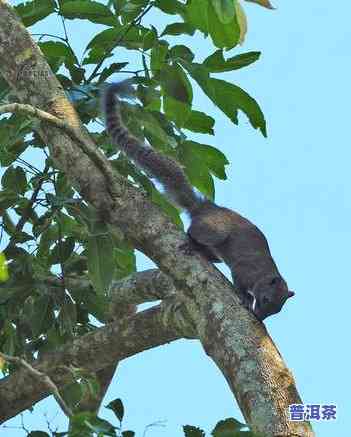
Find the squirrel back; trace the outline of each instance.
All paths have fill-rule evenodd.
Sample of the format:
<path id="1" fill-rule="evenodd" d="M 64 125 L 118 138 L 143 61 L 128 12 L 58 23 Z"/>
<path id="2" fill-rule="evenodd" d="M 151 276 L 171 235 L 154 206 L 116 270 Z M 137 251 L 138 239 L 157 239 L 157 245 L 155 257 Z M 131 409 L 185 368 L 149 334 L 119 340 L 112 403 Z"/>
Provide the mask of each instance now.
<path id="1" fill-rule="evenodd" d="M 268 316 L 279 312 L 288 298 L 292 297 L 294 293 L 288 290 L 287 284 L 280 274 L 270 252 L 268 244 L 264 235 L 254 224 L 234 211 L 218 206 L 213 202 L 199 196 L 192 187 L 179 163 L 172 159 L 159 153 L 133 136 L 124 125 L 121 116 L 118 95 L 128 93 L 128 81 L 111 85 L 104 91 L 103 106 L 106 122 L 106 128 L 112 138 L 114 144 L 118 146 L 135 164 L 158 180 L 176 204 L 183 208 L 190 214 L 191 224 L 188 230 L 188 234 L 193 247 L 211 262 L 219 262 L 224 261 L 231 270 L 233 281 L 238 287 L 244 305 L 253 312 L 258 319 L 262 320 Z"/>

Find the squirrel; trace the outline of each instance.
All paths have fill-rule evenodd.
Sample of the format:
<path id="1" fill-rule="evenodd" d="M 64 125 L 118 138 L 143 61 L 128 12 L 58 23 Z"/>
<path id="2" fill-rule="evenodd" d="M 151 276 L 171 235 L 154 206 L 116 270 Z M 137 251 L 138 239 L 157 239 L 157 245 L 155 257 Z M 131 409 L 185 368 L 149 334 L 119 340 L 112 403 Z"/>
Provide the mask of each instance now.
<path id="1" fill-rule="evenodd" d="M 156 179 L 163 187 L 174 203 L 184 209 L 191 218 L 191 223 L 187 232 L 192 246 L 212 263 L 223 262 L 230 268 L 233 281 L 238 288 L 242 302 L 260 321 L 271 315 L 279 312 L 288 298 L 292 297 L 295 293 L 289 290 L 286 282 L 281 275 L 271 255 L 267 241 L 263 233 L 251 222 L 234 211 L 217 205 L 212 201 L 203 197 L 194 190 L 187 178 L 180 164 L 173 159 L 161 154 L 132 135 L 122 122 L 119 96 L 127 95 L 134 91 L 129 80 L 106 86 L 103 93 L 102 106 L 105 118 L 105 126 L 114 144 L 118 147 L 142 170 Z"/>

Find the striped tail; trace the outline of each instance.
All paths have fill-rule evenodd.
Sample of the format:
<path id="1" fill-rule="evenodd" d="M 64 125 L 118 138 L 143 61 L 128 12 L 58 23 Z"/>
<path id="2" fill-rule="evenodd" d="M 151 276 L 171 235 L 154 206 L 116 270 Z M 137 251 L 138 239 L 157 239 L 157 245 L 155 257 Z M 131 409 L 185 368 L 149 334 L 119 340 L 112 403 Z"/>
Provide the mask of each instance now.
<path id="1" fill-rule="evenodd" d="M 159 153 L 142 142 L 132 135 L 124 125 L 121 117 L 119 100 L 117 94 L 126 93 L 126 86 L 124 81 L 107 87 L 104 93 L 103 102 L 103 109 L 105 116 L 106 130 L 110 135 L 114 144 L 120 148 L 138 167 L 150 174 L 161 183 L 166 192 L 177 205 L 183 208 L 190 213 L 203 204 L 204 200 L 196 194 L 179 164 L 174 160 Z"/>

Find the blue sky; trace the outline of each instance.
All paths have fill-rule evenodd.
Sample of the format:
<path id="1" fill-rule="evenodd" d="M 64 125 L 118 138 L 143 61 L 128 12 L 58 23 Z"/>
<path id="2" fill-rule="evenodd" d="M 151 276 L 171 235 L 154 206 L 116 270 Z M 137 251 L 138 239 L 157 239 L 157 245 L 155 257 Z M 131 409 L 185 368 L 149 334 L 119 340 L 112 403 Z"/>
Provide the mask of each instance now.
<path id="1" fill-rule="evenodd" d="M 195 94 L 195 109 L 201 109 L 216 117 L 215 137 L 193 136 L 198 140 L 219 147 L 229 159 L 228 180 L 216 182 L 216 199 L 218 203 L 236 210 L 257 224 L 266 234 L 273 254 L 281 272 L 296 295 L 277 316 L 268 319 L 266 325 L 296 379 L 297 387 L 305 403 L 321 403 L 338 404 L 338 421 L 313 424 L 318 437 L 345 436 L 351 427 L 351 415 L 348 385 L 349 359 L 346 322 L 349 311 L 349 262 L 351 201 L 349 120 L 350 82 L 350 24 L 351 4 L 346 1 L 335 3 L 316 0 L 288 2 L 283 0 L 274 2 L 278 9 L 272 12 L 245 2 L 249 23 L 249 33 L 243 47 L 231 53 L 255 50 L 263 51 L 261 59 L 249 68 L 220 76 L 237 83 L 259 101 L 268 122 L 268 140 L 250 127 L 245 117 L 241 115 L 239 127 L 235 126 L 215 108 L 211 102 L 197 90 Z M 166 426 L 151 428 L 146 436 L 182 436 L 181 425 L 190 424 L 202 427 L 209 432 L 218 420 L 232 416 L 237 418 L 241 416 L 224 379 L 196 341 L 180 341 L 139 355 L 120 364 L 118 374 L 108 392 L 104 404 L 117 397 L 122 397 L 126 408 L 126 427 L 135 430 L 141 437 L 146 424 L 164 419 Z M 29 429 L 44 428 L 43 412 L 47 411 L 51 419 L 59 409 L 54 402 L 45 400 L 36 406 L 33 414 L 25 413 L 25 423 Z M 79 34 L 71 32 L 74 45 L 80 52 L 97 28 L 70 21 L 68 31 L 79 28 Z M 50 22 L 50 32 L 60 34 L 62 28 L 53 19 L 34 27 L 33 31 L 47 31 Z M 198 37 L 195 47 L 200 60 L 209 54 L 209 42 Z M 0 435 L 12 437 L 22 436 L 24 432 L 12 429 L 0 430 Z M 152 264 L 140 255 L 139 268 L 146 269 Z M 152 14 L 145 22 L 158 23 L 162 16 Z M 12 426 L 21 424 L 17 417 L 7 424 Z M 59 414 L 55 423 L 63 423 Z"/>

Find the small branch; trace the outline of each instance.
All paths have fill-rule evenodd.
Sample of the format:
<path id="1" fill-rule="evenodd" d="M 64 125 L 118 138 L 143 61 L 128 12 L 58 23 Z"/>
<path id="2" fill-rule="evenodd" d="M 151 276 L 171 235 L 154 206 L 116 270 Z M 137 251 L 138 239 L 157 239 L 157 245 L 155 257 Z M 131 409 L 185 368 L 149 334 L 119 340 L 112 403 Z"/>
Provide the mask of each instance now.
<path id="1" fill-rule="evenodd" d="M 102 172 L 106 178 L 107 186 L 112 196 L 115 197 L 115 176 L 112 168 L 108 161 L 100 151 L 100 150 L 92 146 L 85 141 L 78 130 L 73 127 L 63 120 L 49 113 L 27 104 L 13 103 L 0 106 L 0 114 L 5 113 L 22 113 L 39 119 L 44 122 L 47 122 L 62 130 L 69 135 L 69 136 L 80 148 L 96 165 Z"/>
<path id="2" fill-rule="evenodd" d="M 10 363 L 16 364 L 24 368 L 36 379 L 46 388 L 48 392 L 52 394 L 59 405 L 68 418 L 73 416 L 72 411 L 67 405 L 60 394 L 57 387 L 48 375 L 38 370 L 31 366 L 28 362 L 21 358 L 8 355 L 0 352 L 0 357 L 4 360 Z"/>
<path id="3" fill-rule="evenodd" d="M 21 217 L 17 223 L 13 235 L 12 235 L 9 243 L 9 247 L 15 246 L 14 245 L 16 241 L 16 236 L 23 228 L 25 224 L 29 217 L 30 211 L 37 200 L 37 197 L 40 191 L 45 180 L 50 166 L 47 163 L 43 171 L 43 174 L 39 182 L 37 187 L 34 190 L 28 204 L 23 213 Z"/>
<path id="4" fill-rule="evenodd" d="M 144 16 L 151 10 L 154 5 L 152 2 L 151 4 L 142 11 L 140 15 L 135 18 L 128 26 L 122 34 L 110 47 L 106 52 L 107 54 L 124 39 L 129 32 L 136 24 L 140 24 L 141 21 Z M 90 83 L 95 76 L 96 76 L 98 71 L 107 57 L 105 57 L 101 59 L 101 60 L 96 66 L 91 74 L 87 80 L 87 83 Z"/>

